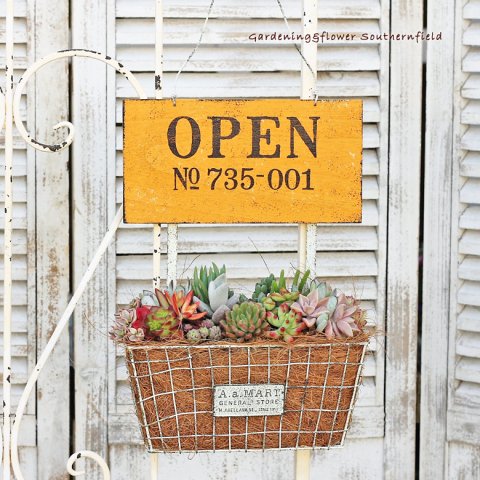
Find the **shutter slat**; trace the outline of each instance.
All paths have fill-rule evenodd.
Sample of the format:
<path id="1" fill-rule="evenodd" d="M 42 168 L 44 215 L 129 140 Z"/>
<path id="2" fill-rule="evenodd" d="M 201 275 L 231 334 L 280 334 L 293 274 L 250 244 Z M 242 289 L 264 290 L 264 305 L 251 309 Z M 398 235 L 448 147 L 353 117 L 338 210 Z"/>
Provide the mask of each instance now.
<path id="1" fill-rule="evenodd" d="M 459 224 L 460 228 L 469 229 L 473 229 L 480 230 L 480 207 L 473 206 L 467 207 L 460 217 L 460 222 Z"/>
<path id="2" fill-rule="evenodd" d="M 337 18 L 352 18 L 356 19 L 369 18 L 380 18 L 381 8 L 378 0 L 357 0 L 353 3 L 349 0 L 319 0 L 318 5 L 319 19 Z M 279 8 L 272 8 L 272 3 L 268 0 L 248 1 L 233 3 L 229 0 L 217 1 L 212 9 L 211 18 L 225 17 L 230 18 L 282 18 Z M 198 5 L 194 4 L 189 0 L 164 1 L 163 13 L 165 18 L 204 18 L 208 7 L 208 4 Z M 155 7 L 150 0 L 137 0 L 133 2 L 129 0 L 116 0 L 116 18 L 139 18 L 154 17 Z M 284 10 L 288 18 L 300 18 L 302 14 L 301 2 L 297 0 L 290 0 L 284 3 Z"/>
<path id="3" fill-rule="evenodd" d="M 464 7 L 463 11 L 463 15 L 464 19 L 469 19 L 476 20 L 480 19 L 480 1 L 478 0 L 470 0 Z"/>
<path id="4" fill-rule="evenodd" d="M 467 79 L 463 85 L 461 89 L 462 96 L 467 99 L 480 99 L 480 75 L 471 74 Z"/>
<path id="5" fill-rule="evenodd" d="M 462 358 L 458 363 L 455 370 L 455 374 L 457 379 L 462 381 L 473 382 L 480 384 L 480 358 Z"/>
<path id="6" fill-rule="evenodd" d="M 459 252 L 466 255 L 476 255 L 480 256 L 480 232 L 466 231 L 460 240 L 459 245 Z"/>
<path id="7" fill-rule="evenodd" d="M 480 359 L 480 334 L 475 332 L 462 332 L 462 333 L 457 341 L 456 351 L 458 355 Z"/>
<path id="8" fill-rule="evenodd" d="M 462 161 L 460 168 L 460 172 L 462 176 L 471 177 L 480 177 L 480 153 L 473 152 L 469 152 Z"/>
<path id="9" fill-rule="evenodd" d="M 458 269 L 459 278 L 465 280 L 480 281 L 480 257 L 467 256 L 461 263 Z"/>
<path id="10" fill-rule="evenodd" d="M 251 46 L 252 50 L 259 46 L 263 48 L 270 45 L 289 45 L 294 52 L 293 43 L 299 41 L 298 37 L 284 37 L 290 34 L 285 26 L 283 18 L 255 19 L 257 18 L 219 19 L 210 17 L 207 27 L 203 36 L 201 45 L 196 55 L 206 51 L 209 45 L 218 45 L 226 55 L 229 47 L 244 44 Z M 377 36 L 381 33 L 378 22 L 374 20 L 341 20 L 335 19 L 322 22 L 321 31 L 328 32 L 328 36 L 324 33 L 323 44 L 320 36 L 317 42 L 320 47 L 330 47 L 334 45 L 363 46 L 370 44 L 378 44 Z M 182 58 L 186 58 L 191 50 L 191 45 L 197 44 L 199 33 L 203 29 L 204 18 L 178 18 L 170 19 L 166 18 L 163 24 L 164 36 L 164 45 L 168 51 L 172 46 L 189 45 L 188 50 Z M 154 19 L 140 18 L 136 19 L 117 19 L 116 26 L 116 42 L 119 47 L 130 46 L 150 46 L 153 51 L 155 31 Z M 289 23 L 293 34 L 298 35 L 302 28 L 300 19 L 292 19 Z M 147 49 L 139 49 L 141 55 Z"/>
<path id="11" fill-rule="evenodd" d="M 186 257 L 182 255 L 179 256 L 178 265 L 179 271 L 184 272 L 184 276 L 192 276 L 194 266 L 213 261 L 218 264 L 224 263 L 228 266 L 227 275 L 232 280 L 240 278 L 260 278 L 270 274 L 265 265 L 268 265 L 269 270 L 278 274 L 282 268 L 286 268 L 290 265 L 294 265 L 296 261 L 296 253 L 266 253 L 261 255 L 254 253 L 228 253 L 220 254 L 213 253 L 197 258 Z M 368 252 L 335 252 L 323 253 L 319 252 L 317 256 L 319 268 L 318 274 L 322 276 L 342 277 L 373 276 L 377 275 L 378 271 L 376 259 L 374 253 Z M 152 259 L 150 255 L 129 255 L 127 256 L 117 256 L 117 279 L 122 280 L 149 279 L 151 275 L 151 269 Z"/>
<path id="12" fill-rule="evenodd" d="M 474 73 L 479 71 L 480 51 L 475 48 L 470 47 L 467 54 L 463 57 L 462 68 L 464 72 L 470 72 Z"/>
<path id="13" fill-rule="evenodd" d="M 180 226 L 178 249 L 180 253 L 217 252 L 251 252 L 257 250 L 263 252 L 285 251 L 292 252 L 297 251 L 298 231 L 296 226 L 284 226 L 269 225 L 263 228 L 259 225 L 249 228 L 242 225 L 234 227 L 226 226 L 222 227 L 206 226 L 201 229 L 193 229 L 186 226 Z M 348 227 L 333 227 L 321 226 L 317 238 L 317 250 L 332 251 L 375 250 L 378 245 L 378 240 L 375 227 L 368 228 Z M 151 229 L 122 229 L 118 234 L 116 250 L 118 254 L 149 254 L 152 248 L 151 233 Z M 166 233 L 162 231 L 162 253 L 166 253 Z M 213 243 L 211 238 L 219 239 Z"/>
<path id="14" fill-rule="evenodd" d="M 376 98 L 362 97 L 363 105 L 363 119 L 365 123 L 378 123 L 380 116 L 380 107 Z M 379 171 L 378 158 L 378 154 L 376 150 L 363 150 L 363 173 L 369 175 L 373 174 L 378 175 Z M 123 102 L 119 99 L 116 103 L 116 124 L 121 126 L 123 119 Z M 117 165 L 116 176 L 122 176 L 123 173 L 122 168 L 122 157 L 117 156 Z M 370 168 L 375 162 L 374 168 Z M 1 156 L 0 158 L 0 167 L 1 165 Z"/>
<path id="15" fill-rule="evenodd" d="M 298 73 L 294 72 L 270 73 L 260 72 L 253 75 L 246 72 L 224 73 L 191 73 L 187 72 L 182 74 L 178 83 L 177 94 L 181 93 L 185 97 L 214 98 L 249 97 L 298 97 L 300 93 L 300 82 Z M 318 74 L 317 90 L 321 96 L 343 97 L 360 96 L 374 96 L 379 94 L 379 80 L 376 72 L 363 72 L 359 73 L 345 72 L 324 72 Z M 135 96 L 133 88 L 123 76 L 117 76 L 117 96 L 121 98 L 130 98 Z M 151 74 L 142 73 L 135 75 L 148 95 L 153 97 L 154 79 Z M 174 73 L 167 73 L 163 75 L 164 96 L 169 97 L 173 96 Z"/>
<path id="16" fill-rule="evenodd" d="M 480 179 L 468 179 L 460 190 L 460 201 L 464 203 L 476 204 L 480 204 Z"/>
<path id="17" fill-rule="evenodd" d="M 476 22 L 472 22 L 464 31 L 463 36 L 463 44 L 470 46 L 480 46 L 480 24 Z"/>
<path id="18" fill-rule="evenodd" d="M 472 307 L 465 307 L 461 313 L 458 318 L 457 327 L 461 330 L 465 330 L 467 331 L 480 333 L 480 309 Z"/>
<path id="19" fill-rule="evenodd" d="M 459 303 L 465 305 L 476 306 L 480 306 L 479 284 L 469 281 L 465 281 L 459 289 L 457 298 Z"/>

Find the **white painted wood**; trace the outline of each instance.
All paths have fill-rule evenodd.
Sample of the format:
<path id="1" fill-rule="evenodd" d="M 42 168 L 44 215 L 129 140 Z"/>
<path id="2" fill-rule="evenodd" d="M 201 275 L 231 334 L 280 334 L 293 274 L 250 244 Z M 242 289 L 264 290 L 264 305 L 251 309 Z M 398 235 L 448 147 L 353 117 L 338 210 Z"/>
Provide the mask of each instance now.
<path id="1" fill-rule="evenodd" d="M 444 478 L 447 455 L 446 447 L 447 409 L 448 355 L 438 353 L 448 352 L 448 342 L 450 299 L 450 248 L 452 172 L 453 90 L 454 25 L 455 11 L 454 2 L 446 1 L 437 8 L 429 8 L 427 12 L 427 31 L 441 31 L 444 36 L 442 43 L 427 42 L 426 97 L 426 112 L 424 190 L 423 275 L 421 381 L 420 430 L 420 479 Z M 469 372 L 468 365 L 464 365 L 464 371 Z"/>
<path id="2" fill-rule="evenodd" d="M 329 18 L 380 18 L 380 7 L 377 0 L 357 0 L 353 3 L 349 0 L 318 0 L 318 17 L 323 20 Z M 281 13 L 270 0 L 246 1 L 239 4 L 233 4 L 228 0 L 217 0 L 212 10 L 212 18 L 222 17 L 235 18 L 281 18 Z M 206 2 L 194 2 L 190 0 L 174 0 L 165 2 L 164 15 L 168 18 L 173 17 L 200 18 L 205 15 Z M 148 0 L 137 0 L 134 6 L 129 0 L 117 0 L 117 18 L 154 17 L 154 4 Z M 288 18 L 300 18 L 302 13 L 300 0 L 291 0 L 285 3 L 284 8 Z"/>
<path id="3" fill-rule="evenodd" d="M 416 368 L 417 330 L 419 210 L 422 77 L 422 45 L 414 42 L 392 42 L 390 46 L 390 131 L 388 244 L 390 245 L 388 260 L 387 315 L 386 399 L 385 462 L 385 479 L 415 479 Z M 422 30 L 423 1 L 413 0 L 409 2 L 391 2 L 391 31 L 398 32 Z"/>
<path id="4" fill-rule="evenodd" d="M 463 443 L 452 442 L 449 446 L 448 455 L 449 459 L 448 464 L 447 478 L 449 479 L 468 480 L 478 478 L 480 477 L 480 447 L 478 445 L 470 445 Z"/>
<path id="5" fill-rule="evenodd" d="M 70 234 L 69 219 L 70 213 L 69 190 L 69 149 L 56 153 L 46 153 L 34 151 L 36 166 L 36 201 L 38 206 L 36 222 L 36 269 L 37 291 L 37 351 L 39 356 L 65 309 L 69 298 L 70 283 L 69 250 Z M 38 478 L 61 478 L 65 476 L 65 462 L 69 455 L 70 431 L 70 373 L 69 336 L 66 332 L 57 344 L 48 368 L 48 374 L 41 376 L 37 385 L 37 424 L 40 440 L 38 444 Z M 37 73 L 35 80 L 35 137 L 49 143 L 58 143 L 62 133 L 53 138 L 51 127 L 61 121 L 69 119 L 69 70 L 67 61 L 60 61 Z M 56 50 L 66 49 L 69 45 L 69 2 L 58 1 L 54 3 L 37 3 L 33 20 L 35 34 L 33 50 L 38 59 Z M 49 214 L 48 210 L 55 211 L 55 215 Z M 48 209 L 40 207 L 48 205 Z"/>
<path id="6" fill-rule="evenodd" d="M 12 244 L 12 296 L 11 309 L 12 315 L 11 332 L 12 344 L 10 350 L 13 356 L 11 360 L 12 371 L 11 378 L 11 406 L 14 411 L 30 370 L 35 362 L 36 323 L 35 318 L 36 307 L 35 292 L 36 283 L 35 274 L 35 168 L 34 155 L 26 150 L 24 144 L 13 129 L 13 149 L 12 156 L 13 166 L 11 173 L 13 177 Z M 14 58 L 12 71 L 15 83 L 25 66 L 34 59 L 34 32 L 26 28 L 33 19 L 33 2 L 21 1 L 14 4 L 13 47 Z M 26 460 L 25 470 L 33 480 L 37 478 L 36 455 L 36 437 L 35 400 L 33 397 L 27 406 L 27 412 L 19 441 L 20 449 L 20 456 Z M 35 118 L 35 85 L 29 85 L 21 107 L 23 120 L 33 127 Z M 0 209 L 2 213 L 0 219 L 1 255 L 0 270 L 2 279 L 6 279 L 3 259 L 5 238 L 4 234 L 5 220 L 5 188 L 2 174 Z M 0 74 L 5 78 L 5 26 L 6 0 L 0 1 L 0 13 L 2 24 L 0 39 Z M 0 358 L 4 353 L 4 331 L 5 327 L 3 306 L 5 297 L 3 287 L 0 296 L 2 307 L 0 314 L 1 340 Z M 5 169 L 5 129 L 0 133 L 0 167 L 3 173 Z M 2 81 L 2 88 L 5 93 L 5 83 Z"/>
<path id="7" fill-rule="evenodd" d="M 451 241 L 451 276 L 448 375 L 448 398 L 447 427 L 448 451 L 447 478 L 475 478 L 480 475 L 479 448 L 480 417 L 477 410 L 480 405 L 480 377 L 478 373 L 480 358 L 480 289 L 478 235 L 480 228 L 480 214 L 478 194 L 478 172 L 477 157 L 480 146 L 475 136 L 478 132 L 478 108 L 480 69 L 477 63 L 478 27 L 480 23 L 480 3 L 476 0 L 456 3 L 456 19 L 454 73 L 454 82 L 452 93 L 454 109 L 453 136 L 453 170 Z"/>
<path id="8" fill-rule="evenodd" d="M 73 202 L 73 271 L 74 287 L 78 283 L 107 229 L 107 163 L 107 108 L 106 65 L 81 59 L 74 59 L 73 66 L 72 120 L 79 126 L 72 148 Z M 107 261 L 103 259 L 79 303 L 74 315 L 74 360 L 76 392 L 74 446 L 75 450 L 92 450 L 106 459 L 107 453 L 107 409 L 108 343 L 106 318 L 108 318 Z M 72 27 L 72 48 L 86 48 L 103 52 L 106 48 L 106 27 L 107 3 L 92 1 L 71 3 Z M 95 479 L 103 478 L 99 468 L 92 462 L 85 462 L 86 476 Z M 109 148 L 113 148 L 111 139 Z"/>

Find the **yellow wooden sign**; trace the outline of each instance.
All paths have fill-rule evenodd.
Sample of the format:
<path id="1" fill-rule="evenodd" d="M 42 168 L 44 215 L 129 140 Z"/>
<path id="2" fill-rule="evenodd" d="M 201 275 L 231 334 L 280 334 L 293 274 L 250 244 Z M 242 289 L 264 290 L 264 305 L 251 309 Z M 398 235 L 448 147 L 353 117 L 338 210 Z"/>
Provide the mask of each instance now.
<path id="1" fill-rule="evenodd" d="M 124 105 L 124 221 L 129 223 L 321 223 L 361 222 L 362 101 L 358 100 L 319 101 L 291 99 L 226 100 L 166 99 L 162 100 L 125 100 Z"/>

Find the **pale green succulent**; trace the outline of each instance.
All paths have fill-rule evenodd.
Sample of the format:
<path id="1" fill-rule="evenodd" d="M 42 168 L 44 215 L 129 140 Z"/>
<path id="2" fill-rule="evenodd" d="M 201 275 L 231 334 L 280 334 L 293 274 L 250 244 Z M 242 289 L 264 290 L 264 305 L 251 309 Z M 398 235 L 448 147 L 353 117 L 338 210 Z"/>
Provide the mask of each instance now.
<path id="1" fill-rule="evenodd" d="M 281 339 L 289 343 L 293 341 L 295 336 L 299 334 L 307 325 L 302 321 L 302 317 L 301 313 L 291 309 L 288 304 L 285 303 L 281 305 L 274 311 L 267 312 L 266 318 L 271 325 L 277 329 L 266 332 L 270 338 Z"/>
<path id="2" fill-rule="evenodd" d="M 208 317 L 213 319 L 214 323 L 218 324 L 238 301 L 240 296 L 234 294 L 227 283 L 226 270 L 225 266 L 219 269 L 214 262 L 209 269 L 203 266 L 199 269 L 196 267 L 194 271 L 194 277 L 192 283 L 193 290 L 195 295 L 194 300 L 199 303 L 199 310 L 207 313 Z"/>
<path id="3" fill-rule="evenodd" d="M 222 320 L 220 324 L 224 331 L 225 337 L 235 339 L 239 342 L 249 341 L 256 337 L 261 336 L 268 328 L 268 323 L 265 319 L 266 315 L 266 311 L 261 304 L 253 302 L 245 302 L 245 303 L 234 305 L 232 310 L 226 314 L 226 319 Z"/>

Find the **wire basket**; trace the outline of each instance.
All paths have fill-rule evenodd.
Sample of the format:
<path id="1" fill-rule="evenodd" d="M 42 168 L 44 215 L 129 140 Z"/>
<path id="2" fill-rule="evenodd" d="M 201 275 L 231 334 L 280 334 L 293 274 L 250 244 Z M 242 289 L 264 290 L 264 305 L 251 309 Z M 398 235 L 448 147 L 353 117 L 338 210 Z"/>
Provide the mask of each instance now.
<path id="1" fill-rule="evenodd" d="M 329 448 L 343 446 L 355 401 L 368 340 L 363 334 L 355 339 L 332 343 L 322 339 L 297 340 L 292 346 L 276 342 L 232 343 L 206 343 L 197 345 L 152 343 L 126 346 L 126 359 L 135 406 L 145 445 L 149 452 L 166 452 L 311 448 Z"/>

